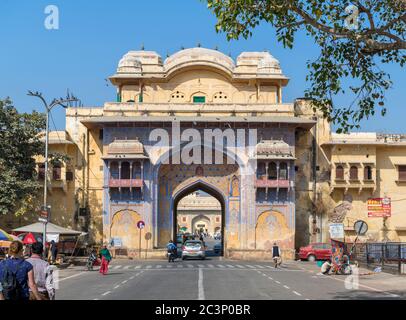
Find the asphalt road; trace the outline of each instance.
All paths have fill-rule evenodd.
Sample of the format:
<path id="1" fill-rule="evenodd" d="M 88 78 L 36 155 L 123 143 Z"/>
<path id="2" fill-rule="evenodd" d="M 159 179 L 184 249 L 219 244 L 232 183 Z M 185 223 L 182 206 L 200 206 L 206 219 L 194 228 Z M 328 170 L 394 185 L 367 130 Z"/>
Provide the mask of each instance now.
<path id="1" fill-rule="evenodd" d="M 291 300 L 298 299 L 302 300 L 337 299 L 406 299 L 405 291 L 393 290 L 387 286 L 383 287 L 376 283 L 370 284 L 369 280 L 360 276 L 358 288 L 346 288 L 346 276 L 326 276 L 319 274 L 319 269 L 313 264 L 295 261 L 284 263 L 281 269 L 274 269 L 270 262 L 264 262 L 232 261 L 215 257 L 204 260 L 189 260 L 172 263 L 165 261 L 146 261 L 116 260 L 112 262 L 108 276 L 103 276 L 97 271 L 84 271 L 84 267 L 75 267 L 59 271 L 59 276 L 57 296 L 57 300 L 208 300 L 249 300 L 253 299 L 264 300 Z M 394 277 L 384 281 L 397 281 Z"/>

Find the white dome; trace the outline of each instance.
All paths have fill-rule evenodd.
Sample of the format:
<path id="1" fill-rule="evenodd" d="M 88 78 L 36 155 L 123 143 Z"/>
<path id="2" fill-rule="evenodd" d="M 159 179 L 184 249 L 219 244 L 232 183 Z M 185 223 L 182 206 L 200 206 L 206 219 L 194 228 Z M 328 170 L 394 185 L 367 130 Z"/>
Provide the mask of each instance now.
<path id="1" fill-rule="evenodd" d="M 197 47 L 198 48 L 193 48 L 182 50 L 172 55 L 165 60 L 164 65 L 166 71 L 182 66 L 187 65 L 200 64 L 204 64 L 213 65 L 223 69 L 227 69 L 231 74 L 235 66 L 233 59 L 226 55 L 218 51 L 210 49 Z"/>
<path id="2" fill-rule="evenodd" d="M 280 62 L 269 53 L 268 52 L 264 52 L 264 56 L 263 57 L 258 63 L 258 73 L 281 73 Z"/>
<path id="3" fill-rule="evenodd" d="M 141 73 L 142 69 L 142 64 L 140 60 L 131 53 L 126 53 L 123 57 L 119 62 L 117 72 L 120 73 Z"/>

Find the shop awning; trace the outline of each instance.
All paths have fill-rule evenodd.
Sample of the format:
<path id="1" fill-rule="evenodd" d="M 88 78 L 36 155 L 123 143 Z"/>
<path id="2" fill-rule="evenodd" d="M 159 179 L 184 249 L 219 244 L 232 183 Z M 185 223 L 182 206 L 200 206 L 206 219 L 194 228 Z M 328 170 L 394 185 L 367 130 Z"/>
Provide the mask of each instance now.
<path id="1" fill-rule="evenodd" d="M 85 235 L 87 234 L 83 232 L 70 229 L 61 227 L 51 223 L 47 223 L 47 231 L 46 229 L 47 234 L 69 235 Z M 39 222 L 32 224 L 22 227 L 14 229 L 12 230 L 15 232 L 24 232 L 39 233 L 43 233 L 43 223 Z"/>

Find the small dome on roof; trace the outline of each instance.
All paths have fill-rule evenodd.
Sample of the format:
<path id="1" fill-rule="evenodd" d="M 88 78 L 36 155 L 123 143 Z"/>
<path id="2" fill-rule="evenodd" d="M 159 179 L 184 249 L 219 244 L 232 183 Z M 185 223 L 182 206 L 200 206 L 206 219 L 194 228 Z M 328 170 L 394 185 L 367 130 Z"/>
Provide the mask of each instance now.
<path id="1" fill-rule="evenodd" d="M 142 64 L 140 60 L 130 52 L 126 54 L 125 54 L 121 60 L 119 62 L 117 72 L 120 73 L 141 73 L 142 71 Z"/>
<path id="2" fill-rule="evenodd" d="M 186 64 L 203 63 L 214 64 L 218 66 L 226 69 L 232 72 L 235 66 L 233 59 L 226 55 L 218 51 L 206 48 L 196 47 L 182 50 L 172 55 L 165 60 L 164 64 L 167 71 L 178 66 Z"/>
<path id="3" fill-rule="evenodd" d="M 279 61 L 275 58 L 268 52 L 264 52 L 264 56 L 263 57 L 258 63 L 258 73 L 280 73 L 281 69 Z"/>

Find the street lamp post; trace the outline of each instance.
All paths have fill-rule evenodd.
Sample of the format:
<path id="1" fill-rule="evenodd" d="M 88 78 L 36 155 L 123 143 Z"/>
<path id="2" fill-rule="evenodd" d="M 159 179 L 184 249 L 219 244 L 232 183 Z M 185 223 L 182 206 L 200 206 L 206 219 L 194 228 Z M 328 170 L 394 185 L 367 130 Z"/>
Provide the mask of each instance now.
<path id="1" fill-rule="evenodd" d="M 43 206 L 42 210 L 47 210 L 47 219 L 42 220 L 43 224 L 43 249 L 44 247 L 43 253 L 45 256 L 46 242 L 46 235 L 47 225 L 49 218 L 49 208 L 47 204 L 47 196 L 48 174 L 49 153 L 48 155 L 49 148 L 48 146 L 49 144 L 49 115 L 51 111 L 55 106 L 59 105 L 66 109 L 68 104 L 71 102 L 76 102 L 79 100 L 73 96 L 68 95 L 66 98 L 53 99 L 49 105 L 45 100 L 42 95 L 42 93 L 36 92 L 28 91 L 28 96 L 36 97 L 40 99 L 44 105 L 46 110 L 46 122 L 45 145 L 45 168 L 44 187 Z"/>

